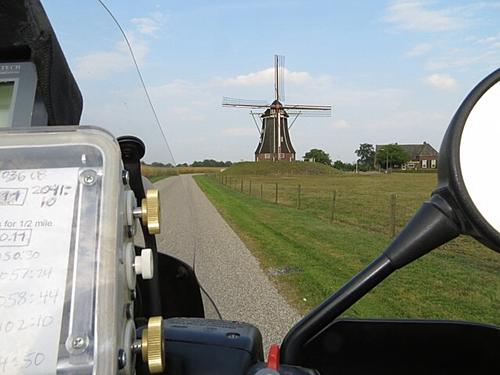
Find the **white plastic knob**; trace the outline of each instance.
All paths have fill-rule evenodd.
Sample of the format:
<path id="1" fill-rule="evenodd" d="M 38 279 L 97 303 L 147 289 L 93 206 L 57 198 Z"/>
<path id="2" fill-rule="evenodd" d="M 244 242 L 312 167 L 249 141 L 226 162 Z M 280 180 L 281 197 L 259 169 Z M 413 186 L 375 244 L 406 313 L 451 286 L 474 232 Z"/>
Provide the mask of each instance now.
<path id="1" fill-rule="evenodd" d="M 136 256 L 134 263 L 135 272 L 137 275 L 141 275 L 143 279 L 147 280 L 152 279 L 154 274 L 153 257 L 152 250 L 147 248 L 142 250 L 140 256 Z"/>
<path id="2" fill-rule="evenodd" d="M 127 283 L 130 290 L 134 290 L 136 286 L 136 275 L 134 270 L 135 252 L 133 243 L 129 242 L 125 245 L 124 253 L 125 261 L 125 270 Z"/>
<path id="3" fill-rule="evenodd" d="M 135 219 L 133 213 L 134 210 L 137 206 L 137 201 L 134 194 L 131 190 L 129 190 L 125 192 L 125 212 L 128 226 L 133 226 L 135 223 Z"/>

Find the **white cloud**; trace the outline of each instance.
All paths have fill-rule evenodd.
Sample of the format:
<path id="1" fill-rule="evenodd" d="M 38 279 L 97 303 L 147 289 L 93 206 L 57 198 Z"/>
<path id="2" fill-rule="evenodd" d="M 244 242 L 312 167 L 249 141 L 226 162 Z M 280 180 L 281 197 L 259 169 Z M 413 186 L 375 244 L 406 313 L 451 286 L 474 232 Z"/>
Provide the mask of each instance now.
<path id="1" fill-rule="evenodd" d="M 106 50 L 92 52 L 76 58 L 74 71 L 75 75 L 78 79 L 101 79 L 115 73 L 122 73 L 133 67 L 133 61 L 127 44 L 124 39 L 116 43 Z M 144 36 L 152 37 L 156 37 L 164 22 L 164 15 L 160 12 L 154 12 L 148 17 L 140 17 L 131 19 L 131 23 L 135 25 L 136 30 L 126 31 L 127 37 L 134 53 L 136 59 L 140 64 L 149 52 L 150 48 L 148 42 Z"/>
<path id="2" fill-rule="evenodd" d="M 405 89 L 393 88 L 352 88 L 342 88 L 341 91 L 336 94 L 331 101 L 334 106 L 333 111 L 335 116 L 336 108 L 342 108 L 346 107 L 370 109 L 374 107 L 379 108 L 396 108 L 402 101 L 408 97 L 409 91 Z"/>
<path id="3" fill-rule="evenodd" d="M 432 49 L 432 45 L 428 43 L 420 43 L 415 46 L 404 55 L 407 57 L 416 57 L 421 56 L 427 53 Z"/>
<path id="4" fill-rule="evenodd" d="M 500 34 L 496 35 L 478 39 L 476 41 L 477 44 L 485 46 L 488 48 L 493 49 L 500 49 Z"/>
<path id="5" fill-rule="evenodd" d="M 450 51 L 444 54 L 443 56 L 429 60 L 426 65 L 426 69 L 431 70 L 442 70 L 456 68 L 463 68 L 478 64 L 494 64 L 498 59 L 500 55 L 498 49 L 490 49 L 480 52 L 472 52 L 465 50 Z"/>
<path id="6" fill-rule="evenodd" d="M 399 133 L 405 133 L 409 135 L 406 140 L 399 141 L 413 143 L 411 131 L 425 134 L 430 131 L 429 124 L 447 124 L 449 118 L 445 113 L 434 111 L 425 111 L 408 108 L 404 109 L 402 108 L 396 111 L 388 112 L 383 116 L 370 120 L 364 120 L 360 125 L 364 133 L 373 130 L 379 132 L 378 136 L 380 140 L 376 142 L 394 142 L 394 137 L 399 137 Z"/>
<path id="7" fill-rule="evenodd" d="M 164 17 L 162 13 L 158 12 L 154 12 L 148 17 L 140 17 L 131 19 L 131 22 L 137 27 L 137 31 L 142 34 L 155 37 L 157 36 L 157 32 L 162 28 L 164 21 Z"/>
<path id="8" fill-rule="evenodd" d="M 350 128 L 350 126 L 349 122 L 343 119 L 337 119 L 339 120 L 334 120 L 329 126 L 330 128 L 335 129 L 345 129 Z"/>
<path id="9" fill-rule="evenodd" d="M 452 90 L 456 88 L 457 86 L 457 82 L 454 78 L 449 75 L 445 74 L 432 74 L 428 76 L 423 80 L 427 83 L 427 84 L 433 87 L 444 90 Z"/>
<path id="10" fill-rule="evenodd" d="M 179 79 L 175 79 L 168 83 L 158 86 L 154 86 L 150 88 L 151 94 L 155 96 L 163 96 L 161 97 L 167 96 L 180 98 L 178 97 L 182 96 L 187 96 L 191 95 L 194 91 L 198 89 L 192 83 L 185 80 Z"/>
<path id="11" fill-rule="evenodd" d="M 263 70 L 233 77 L 228 78 L 222 80 L 222 83 L 227 85 L 244 86 L 254 86 L 268 84 L 272 84 L 274 81 L 274 68 L 268 68 Z M 286 83 L 292 83 L 299 84 L 307 82 L 313 79 L 308 72 L 295 72 L 285 69 L 284 74 L 284 78 Z"/>
<path id="12" fill-rule="evenodd" d="M 111 74 L 123 72 L 133 67 L 133 61 L 125 41 L 121 41 L 114 44 L 111 50 L 107 51 L 100 51 L 92 52 L 86 55 L 80 56 L 75 59 L 75 67 L 73 71 L 77 79 L 101 79 L 106 77 Z M 145 58 L 149 51 L 149 45 L 143 40 L 135 38 L 134 34 L 129 34 L 128 38 L 134 52 L 136 59 L 139 63 Z"/>
<path id="13" fill-rule="evenodd" d="M 258 134 L 258 133 L 256 129 L 252 128 L 250 123 L 249 122 L 249 127 L 241 128 L 226 128 L 222 130 L 222 133 L 227 136 L 244 137 L 246 137 L 251 136 L 256 138 L 257 140 Z"/>
<path id="14" fill-rule="evenodd" d="M 451 8 L 435 9 L 429 9 L 430 2 L 419 0 L 404 0 L 402 1 L 395 1 L 390 4 L 387 9 L 387 13 L 385 20 L 394 24 L 401 29 L 417 31 L 432 32 L 439 32 L 457 29 L 464 25 L 465 21 L 455 14 L 455 10 Z"/>

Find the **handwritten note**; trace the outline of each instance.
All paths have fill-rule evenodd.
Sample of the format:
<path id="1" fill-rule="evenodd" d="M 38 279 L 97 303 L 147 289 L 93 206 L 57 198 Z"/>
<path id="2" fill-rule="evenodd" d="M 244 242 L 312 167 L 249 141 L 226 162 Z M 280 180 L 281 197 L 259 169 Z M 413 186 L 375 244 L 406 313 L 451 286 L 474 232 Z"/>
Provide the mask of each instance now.
<path id="1" fill-rule="evenodd" d="M 55 374 L 56 368 L 64 303 L 75 198 L 78 185 L 78 168 L 57 168 L 53 169 L 0 170 L 0 374 Z"/>

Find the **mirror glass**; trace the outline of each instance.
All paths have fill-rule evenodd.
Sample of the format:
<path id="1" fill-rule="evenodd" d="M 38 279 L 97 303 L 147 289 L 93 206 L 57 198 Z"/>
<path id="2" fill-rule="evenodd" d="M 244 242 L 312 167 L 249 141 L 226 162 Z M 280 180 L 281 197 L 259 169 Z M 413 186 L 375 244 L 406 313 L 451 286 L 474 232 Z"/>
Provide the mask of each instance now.
<path id="1" fill-rule="evenodd" d="M 500 146 L 500 81 L 487 90 L 473 107 L 465 123 L 460 143 L 460 167 L 464 183 L 468 193 L 478 211 L 483 217 L 496 231 L 500 233 L 500 173 L 498 173 L 498 154 Z"/>

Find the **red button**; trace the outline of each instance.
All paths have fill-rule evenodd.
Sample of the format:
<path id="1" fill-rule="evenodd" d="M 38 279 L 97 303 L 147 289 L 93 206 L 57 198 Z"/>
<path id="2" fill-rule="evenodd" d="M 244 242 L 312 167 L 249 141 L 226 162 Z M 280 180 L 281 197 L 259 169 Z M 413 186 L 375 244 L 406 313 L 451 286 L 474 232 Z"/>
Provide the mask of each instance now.
<path id="1" fill-rule="evenodd" d="M 267 364 L 268 368 L 273 369 L 277 371 L 279 371 L 280 359 L 280 348 L 278 344 L 272 344 L 269 350 L 268 355 L 268 360 Z"/>

